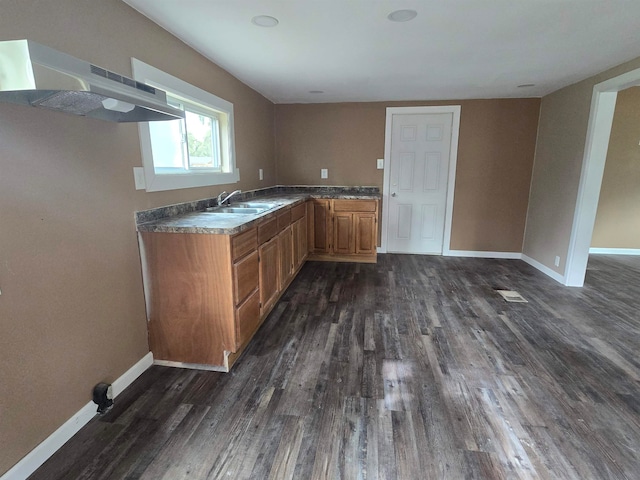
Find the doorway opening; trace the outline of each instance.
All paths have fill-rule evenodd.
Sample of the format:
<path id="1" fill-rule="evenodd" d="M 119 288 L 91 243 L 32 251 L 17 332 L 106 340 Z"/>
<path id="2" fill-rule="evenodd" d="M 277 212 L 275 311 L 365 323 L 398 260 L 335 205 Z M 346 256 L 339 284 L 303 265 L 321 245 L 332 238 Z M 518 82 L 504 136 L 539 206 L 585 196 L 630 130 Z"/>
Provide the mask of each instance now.
<path id="1" fill-rule="evenodd" d="M 578 193 L 567 259 L 567 267 L 564 278 L 564 285 L 582 287 L 584 282 L 600 192 L 618 92 L 631 87 L 640 85 L 640 68 L 594 85 L 586 141 Z"/>

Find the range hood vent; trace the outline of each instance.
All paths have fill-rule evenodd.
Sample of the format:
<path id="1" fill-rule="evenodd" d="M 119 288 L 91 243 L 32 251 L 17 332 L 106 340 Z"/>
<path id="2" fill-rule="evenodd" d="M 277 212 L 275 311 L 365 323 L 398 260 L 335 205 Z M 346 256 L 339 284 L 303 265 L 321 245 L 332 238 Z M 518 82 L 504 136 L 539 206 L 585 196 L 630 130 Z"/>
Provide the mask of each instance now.
<path id="1" fill-rule="evenodd" d="M 0 41 L 0 101 L 27 105 L 115 122 L 139 122 L 169 120 L 184 118 L 184 112 L 168 105 L 164 91 L 102 68 L 53 49 L 28 40 Z"/>

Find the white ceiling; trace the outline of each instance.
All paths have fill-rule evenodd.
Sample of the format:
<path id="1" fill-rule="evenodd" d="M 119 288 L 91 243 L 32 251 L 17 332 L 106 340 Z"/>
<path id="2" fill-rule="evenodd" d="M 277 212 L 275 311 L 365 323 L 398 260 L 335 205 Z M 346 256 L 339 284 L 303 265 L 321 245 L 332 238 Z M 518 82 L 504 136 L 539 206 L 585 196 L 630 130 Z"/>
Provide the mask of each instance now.
<path id="1" fill-rule="evenodd" d="M 640 55 L 640 0 L 259 0 L 123 0 L 275 103 L 312 103 L 358 101 L 455 99 L 541 96 Z M 419 13 L 414 20 L 403 23 L 389 22 L 387 15 L 397 9 L 413 9 Z M 270 15 L 279 19 L 279 25 L 272 28 L 257 27 L 250 22 L 255 15 Z M 532 84 L 536 87 L 517 88 L 518 84 Z M 321 89 L 321 95 L 308 92 Z"/>

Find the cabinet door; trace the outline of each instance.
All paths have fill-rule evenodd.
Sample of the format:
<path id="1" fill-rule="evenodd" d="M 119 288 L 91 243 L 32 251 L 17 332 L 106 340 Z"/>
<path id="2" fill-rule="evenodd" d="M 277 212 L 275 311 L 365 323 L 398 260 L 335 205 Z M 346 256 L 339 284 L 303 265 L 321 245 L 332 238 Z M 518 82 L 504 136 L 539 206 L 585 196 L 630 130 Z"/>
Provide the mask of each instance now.
<path id="1" fill-rule="evenodd" d="M 305 259 L 307 254 L 307 222 L 306 217 L 302 217 L 292 225 L 293 243 L 292 241 L 293 249 L 293 270 L 295 271 L 301 266 Z"/>
<path id="2" fill-rule="evenodd" d="M 300 227 L 300 220 L 294 222 L 291 226 L 292 232 L 292 268 L 294 271 L 298 268 L 300 253 L 300 242 L 299 238 L 301 230 Z"/>
<path id="3" fill-rule="evenodd" d="M 330 212 L 330 200 L 321 200 L 317 199 L 313 201 L 313 245 L 312 250 L 316 253 L 329 253 L 330 249 L 330 230 L 329 226 Z"/>
<path id="4" fill-rule="evenodd" d="M 261 313 L 268 309 L 276 297 L 278 292 L 278 247 L 277 236 L 259 247 L 259 281 L 260 291 Z"/>
<path id="5" fill-rule="evenodd" d="M 351 254 L 355 252 L 354 239 L 353 213 L 334 213 L 334 232 L 333 253 L 340 254 Z"/>
<path id="6" fill-rule="evenodd" d="M 313 252 L 314 237 L 313 212 L 313 201 L 309 199 L 306 203 L 306 219 L 307 241 L 307 251 L 305 255 Z"/>
<path id="7" fill-rule="evenodd" d="M 301 219 L 301 225 L 302 235 L 300 239 L 301 243 L 301 247 L 300 251 L 302 256 L 300 263 L 304 262 L 306 260 L 309 251 L 308 246 L 308 223 L 306 218 Z"/>
<path id="8" fill-rule="evenodd" d="M 372 254 L 376 253 L 377 245 L 377 229 L 376 214 L 359 213 L 354 215 L 355 241 L 355 254 Z"/>
<path id="9" fill-rule="evenodd" d="M 288 226 L 279 234 L 278 239 L 279 271 L 278 286 L 280 291 L 285 288 L 293 272 L 293 256 L 292 227 Z"/>

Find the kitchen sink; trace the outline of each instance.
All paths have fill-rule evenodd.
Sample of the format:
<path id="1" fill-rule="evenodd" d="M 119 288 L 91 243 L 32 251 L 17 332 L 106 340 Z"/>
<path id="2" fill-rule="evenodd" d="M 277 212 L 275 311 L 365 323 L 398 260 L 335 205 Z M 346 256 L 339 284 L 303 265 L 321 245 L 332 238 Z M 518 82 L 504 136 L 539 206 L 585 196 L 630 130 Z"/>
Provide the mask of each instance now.
<path id="1" fill-rule="evenodd" d="M 210 207 L 205 210 L 206 213 L 233 214 L 242 214 L 249 215 L 262 213 L 280 205 L 276 203 L 246 202 L 232 204 L 234 206 Z"/>
<path id="2" fill-rule="evenodd" d="M 243 203 L 237 203 L 233 204 L 234 207 L 239 208 L 255 208 L 267 210 L 268 210 L 276 207 L 280 205 L 276 203 L 246 202 L 241 202 Z"/>
<path id="3" fill-rule="evenodd" d="M 211 207 L 206 209 L 205 213 L 226 214 L 236 214 L 253 215 L 264 212 L 268 209 L 265 208 L 260 208 L 238 207 Z"/>

